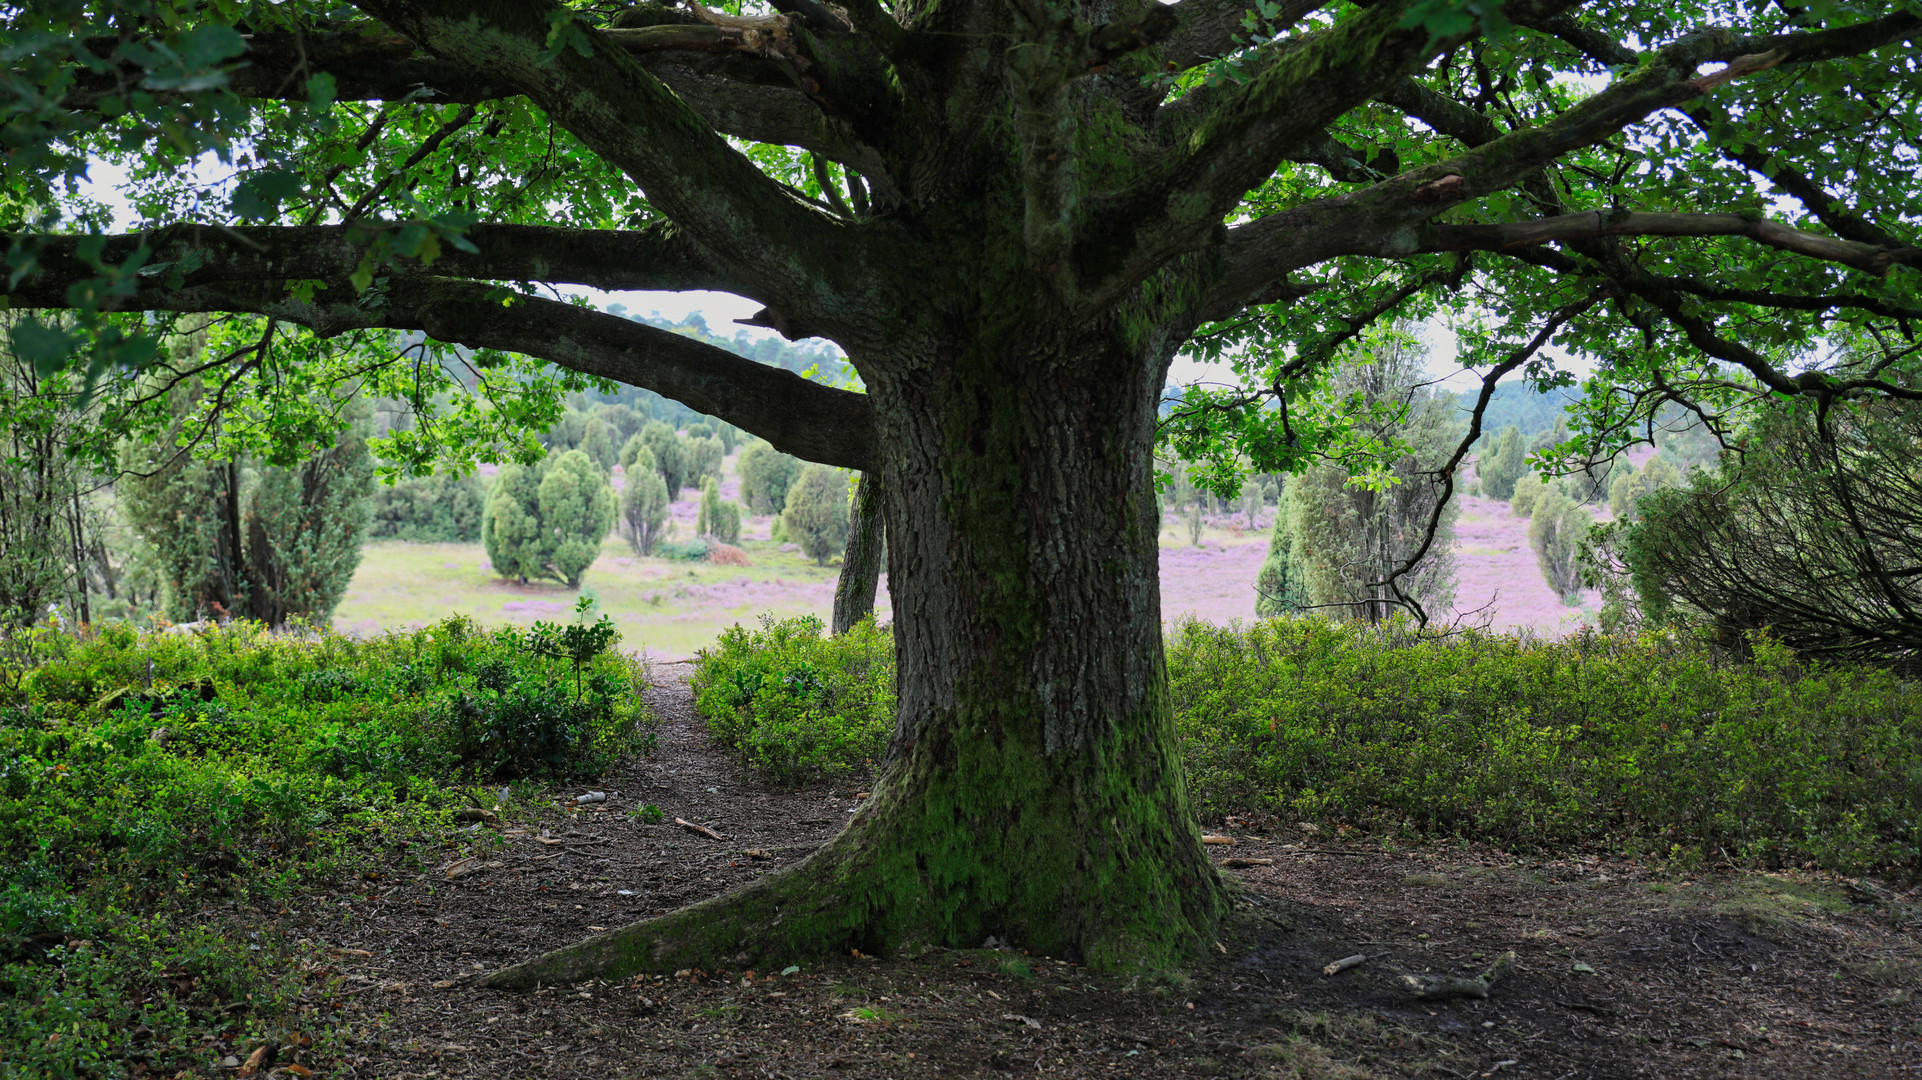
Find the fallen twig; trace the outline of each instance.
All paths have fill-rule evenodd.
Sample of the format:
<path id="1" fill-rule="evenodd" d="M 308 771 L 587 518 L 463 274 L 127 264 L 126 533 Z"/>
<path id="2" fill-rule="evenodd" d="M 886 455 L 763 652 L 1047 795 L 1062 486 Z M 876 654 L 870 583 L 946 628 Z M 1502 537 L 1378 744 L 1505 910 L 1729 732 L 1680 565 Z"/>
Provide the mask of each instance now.
<path id="1" fill-rule="evenodd" d="M 692 823 L 678 817 L 673 822 L 678 826 L 717 841 L 724 841 L 728 838 L 707 827 Z"/>
<path id="2" fill-rule="evenodd" d="M 1367 956 L 1363 954 L 1356 954 L 1335 960 L 1324 966 L 1321 970 L 1325 976 L 1332 976 L 1366 962 Z"/>
<path id="3" fill-rule="evenodd" d="M 1231 857 L 1222 861 L 1221 865 L 1228 868 L 1241 869 L 1274 865 L 1274 859 L 1268 858 Z"/>
<path id="4" fill-rule="evenodd" d="M 1205 845 L 1232 845 L 1236 843 L 1235 839 L 1229 836 L 1213 834 L 1204 834 L 1201 838 L 1201 842 Z"/>
<path id="5" fill-rule="evenodd" d="M 1511 968 L 1516 958 L 1514 951 L 1508 951 L 1497 957 L 1487 970 L 1477 977 L 1448 976 L 1429 974 L 1406 974 L 1401 977 L 1404 988 L 1417 998 L 1432 999 L 1455 997 L 1487 998 L 1491 989 Z"/>

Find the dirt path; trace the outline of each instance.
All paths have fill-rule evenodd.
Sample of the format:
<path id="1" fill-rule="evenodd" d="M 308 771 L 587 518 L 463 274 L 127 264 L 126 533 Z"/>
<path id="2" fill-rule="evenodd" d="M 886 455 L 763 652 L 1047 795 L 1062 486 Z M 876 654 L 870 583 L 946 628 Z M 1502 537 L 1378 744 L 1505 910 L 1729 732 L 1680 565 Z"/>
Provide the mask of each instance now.
<path id="1" fill-rule="evenodd" d="M 470 989 L 472 975 L 590 934 L 719 893 L 799 858 L 837 830 L 855 804 L 848 789 L 770 792 L 714 751 L 679 681 L 654 691 L 664 721 L 660 753 L 594 785 L 609 801 L 588 811 L 554 810 L 492 842 L 478 825 L 445 859 L 478 855 L 486 869 L 451 881 L 440 867 L 394 872 L 280 922 L 325 949 L 341 980 L 323 1002 L 353 1026 L 350 1044 L 307 1057 L 324 1077 L 981 1077 L 1043 1072 L 1068 1076 L 1357 1078 L 1379 1076 L 1594 1078 L 1627 1077 L 1922 1077 L 1920 894 L 1872 884 L 1868 892 L 1808 876 L 1709 872 L 1681 879 L 1591 857 L 1544 861 L 1473 847 L 1391 851 L 1308 836 L 1247 835 L 1215 852 L 1276 861 L 1239 872 L 1255 913 L 1212 963 L 1185 979 L 1135 984 L 1056 961 L 983 948 L 884 961 L 845 958 L 789 974 L 728 972 L 511 994 Z M 1402 972 L 1471 973 L 1511 948 L 1519 961 L 1488 999 L 1424 1004 L 1397 988 Z M 726 835 L 717 843 L 671 825 L 677 815 Z M 1320 966 L 1357 952 L 1368 962 L 1330 978 Z M 627 811 L 657 804 L 670 824 L 637 824 Z"/>

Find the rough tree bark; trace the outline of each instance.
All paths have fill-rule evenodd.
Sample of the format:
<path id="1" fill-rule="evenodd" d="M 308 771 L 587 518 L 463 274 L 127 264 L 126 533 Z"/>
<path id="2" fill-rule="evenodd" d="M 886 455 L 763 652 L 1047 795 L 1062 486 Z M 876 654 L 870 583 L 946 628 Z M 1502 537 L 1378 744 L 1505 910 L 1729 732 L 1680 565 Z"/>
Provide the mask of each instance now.
<path id="1" fill-rule="evenodd" d="M 885 547 L 885 534 L 882 492 L 883 485 L 879 473 L 871 471 L 862 474 L 854 492 L 849 534 L 837 583 L 831 630 L 837 635 L 845 632 L 873 611 Z"/>
<path id="2" fill-rule="evenodd" d="M 486 985 L 516 987 L 695 965 L 780 964 L 829 949 L 887 955 L 920 943 L 976 946 L 991 934 L 1042 954 L 1075 957 L 1112 969 L 1162 967 L 1213 943 L 1228 904 L 1225 888 L 1203 851 L 1176 753 L 1160 637 L 1155 504 L 1150 470 L 1153 408 L 1166 365 L 1168 336 L 1156 330 L 1133 342 L 1113 328 L 1090 339 L 1036 341 L 1025 331 L 896 355 L 892 374 L 870 384 L 883 434 L 889 570 L 899 656 L 899 724 L 883 779 L 845 831 L 794 870 L 710 902 L 594 938 L 489 976 Z"/>

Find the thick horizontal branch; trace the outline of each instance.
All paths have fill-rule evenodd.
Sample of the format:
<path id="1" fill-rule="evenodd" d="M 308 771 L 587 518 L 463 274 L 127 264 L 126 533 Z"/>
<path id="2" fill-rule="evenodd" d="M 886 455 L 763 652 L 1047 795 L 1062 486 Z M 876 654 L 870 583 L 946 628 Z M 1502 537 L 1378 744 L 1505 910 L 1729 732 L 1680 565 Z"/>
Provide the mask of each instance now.
<path id="1" fill-rule="evenodd" d="M 797 86 L 790 70 L 750 49 L 743 30 L 697 24 L 672 24 L 601 32 L 667 85 L 717 131 L 753 142 L 799 146 L 874 176 L 884 168 L 878 153 L 853 137 Z M 399 100 L 470 104 L 522 95 L 522 89 L 494 71 L 461 64 L 424 53 L 408 40 L 371 23 L 367 29 L 304 34 L 262 33 L 246 36 L 247 50 L 227 69 L 228 89 L 241 97 L 305 101 L 309 77 L 323 71 L 335 79 L 335 98 L 342 101 Z M 138 86 L 144 71 L 124 63 L 106 72 L 81 72 L 61 104 L 70 110 L 93 111 L 109 96 L 123 98 Z"/>
<path id="2" fill-rule="evenodd" d="M 239 281 L 283 283 L 299 280 L 336 280 L 353 273 L 375 241 L 402 228 L 393 222 L 363 221 L 353 225 L 217 227 L 183 224 L 143 233 L 91 238 L 71 235 L 23 237 L 0 233 L 0 245 L 11 249 L 17 241 L 34 256 L 37 280 L 64 285 L 92 278 L 101 266 L 125 266 L 144 248 L 142 277 L 190 286 Z M 445 242 L 430 269 L 438 277 L 573 284 L 608 290 L 744 291 L 743 285 L 719 269 L 676 227 L 663 221 L 638 230 L 620 231 L 513 225 L 476 225 L 463 236 L 479 250 L 469 253 Z M 92 260 L 81 258 L 81 250 L 95 242 L 102 244 Z M 414 259 L 396 259 L 408 270 L 418 265 Z"/>
<path id="3" fill-rule="evenodd" d="M 180 288 L 145 281 L 114 306 L 120 310 L 252 313 L 305 327 L 324 337 L 365 329 L 415 330 L 443 342 L 531 355 L 567 369 L 649 389 L 764 438 L 783 451 L 808 460 L 864 471 L 879 466 L 871 404 L 865 395 L 830 388 L 682 335 L 568 303 L 500 291 L 483 283 L 422 276 L 394 276 L 364 294 L 337 280 L 303 300 L 276 283 L 234 281 Z M 43 275 L 29 279 L 5 298 L 13 308 L 66 308 L 67 287 Z"/>
<path id="4" fill-rule="evenodd" d="M 864 260 L 854 233 L 795 197 L 719 136 L 674 93 L 621 50 L 603 47 L 607 34 L 596 34 L 588 56 L 571 47 L 546 56 L 553 19 L 573 17 L 544 0 L 453 3 L 448 0 L 360 0 L 361 6 L 432 53 L 475 70 L 493 71 L 520 88 L 552 118 L 593 152 L 637 183 L 659 211 L 688 231 L 715 260 L 762 292 L 795 298 L 826 299 L 865 289 Z"/>
<path id="5" fill-rule="evenodd" d="M 1172 70 L 1183 70 L 1227 54 L 1255 36 L 1244 25 L 1244 20 L 1255 11 L 1253 0 L 1183 0 L 1174 8 L 1180 24 L 1163 45 L 1163 59 Z M 1260 23 L 1257 29 L 1267 36 L 1278 35 L 1321 8 L 1329 6 L 1330 0 L 1281 0 L 1272 16 Z"/>
<path id="6" fill-rule="evenodd" d="M 1876 276 L 1885 275 L 1893 266 L 1922 264 L 1922 248 L 1886 248 L 1801 230 L 1755 215 L 1728 213 L 1655 213 L 1599 211 L 1563 215 L 1517 223 L 1427 226 L 1416 249 L 1424 253 L 1473 250 L 1502 251 L 1551 243 L 1605 237 L 1640 236 L 1692 237 L 1742 236 L 1772 247 L 1821 260 L 1837 262 Z"/>

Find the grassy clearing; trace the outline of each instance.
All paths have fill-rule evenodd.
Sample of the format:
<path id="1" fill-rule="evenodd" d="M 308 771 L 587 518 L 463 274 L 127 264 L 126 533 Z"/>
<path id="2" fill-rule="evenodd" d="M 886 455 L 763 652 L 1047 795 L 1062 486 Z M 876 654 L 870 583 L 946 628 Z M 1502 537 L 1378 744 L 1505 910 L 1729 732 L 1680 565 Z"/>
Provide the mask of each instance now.
<path id="1" fill-rule="evenodd" d="M 838 565 L 818 567 L 797 552 L 786 552 L 767 540 L 742 543 L 754 565 L 737 567 L 655 558 L 636 558 L 624 544 L 610 540 L 576 592 L 554 582 L 522 584 L 505 581 L 486 568 L 487 554 L 479 544 L 380 542 L 370 544 L 334 618 L 335 630 L 365 637 L 391 629 L 417 629 L 459 614 L 492 625 L 530 626 L 537 620 L 561 617 L 581 594 L 593 596 L 621 628 L 626 646 L 656 656 L 685 656 L 712 642 L 724 628 L 770 611 L 783 618 L 830 612 Z"/>
<path id="2" fill-rule="evenodd" d="M 1662 638 L 1612 639 L 1589 634 L 1551 642 L 1472 633 L 1433 635 L 1308 618 L 1232 626 L 1185 622 L 1169 637 L 1169 669 L 1177 723 L 1196 806 L 1209 819 L 1235 815 L 1408 840 L 1463 836 L 1534 848 L 1596 847 L 1670 860 L 1728 859 L 1751 865 L 1805 864 L 1847 873 L 1922 871 L 1922 686 L 1870 668 L 1804 667 L 1764 641 L 1754 662 L 1738 663 L 1703 647 Z M 760 634 L 740 632 L 700 658 L 695 681 L 709 726 L 756 767 L 790 780 L 875 756 L 891 727 L 878 699 L 829 688 L 892 684 L 888 639 L 819 639 L 818 628 L 770 621 Z"/>
<path id="3" fill-rule="evenodd" d="M 200 634 L 137 634 L 123 624 L 84 637 L 46 630 L 10 638 L 0 669 L 0 991 L 0 1055 L 10 1076 L 170 1075 L 267 1042 L 325 1054 L 336 1017 L 326 1006 L 325 960 L 271 934 L 268 913 L 337 888 L 394 856 L 427 859 L 463 806 L 495 806 L 498 782 L 590 773 L 649 743 L 653 730 L 634 693 L 645 675 L 632 660 L 607 652 L 576 665 L 537 653 L 531 636 L 512 629 L 484 633 L 460 619 L 424 630 L 361 641 L 332 635 L 277 639 L 245 624 Z"/>

